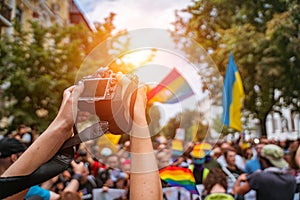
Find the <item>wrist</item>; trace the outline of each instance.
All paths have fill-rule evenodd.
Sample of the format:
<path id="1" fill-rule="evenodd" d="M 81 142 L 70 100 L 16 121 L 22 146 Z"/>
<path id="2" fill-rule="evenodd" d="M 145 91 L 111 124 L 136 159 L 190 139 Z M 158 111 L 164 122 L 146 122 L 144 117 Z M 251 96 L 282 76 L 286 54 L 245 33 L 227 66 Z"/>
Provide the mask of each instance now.
<path id="1" fill-rule="evenodd" d="M 80 183 L 82 179 L 82 175 L 78 173 L 76 173 L 72 176 L 73 177 L 71 178 L 76 180 Z"/>
<path id="2" fill-rule="evenodd" d="M 141 115 L 143 116 L 138 117 L 136 116 L 135 115 L 133 120 L 134 124 L 135 124 L 139 126 L 147 126 L 148 124 L 147 125 L 147 120 L 144 114 Z"/>
<path id="3" fill-rule="evenodd" d="M 48 129 L 56 130 L 56 136 L 61 137 L 64 141 L 68 139 L 72 136 L 73 132 L 73 125 L 66 123 L 66 120 L 61 119 L 57 118 L 49 125 Z"/>
<path id="4" fill-rule="evenodd" d="M 149 128 L 147 123 L 146 121 L 142 123 L 139 123 L 133 122 L 132 128 L 130 134 L 130 136 L 137 138 L 142 138 L 147 139 L 151 137 L 149 130 Z"/>

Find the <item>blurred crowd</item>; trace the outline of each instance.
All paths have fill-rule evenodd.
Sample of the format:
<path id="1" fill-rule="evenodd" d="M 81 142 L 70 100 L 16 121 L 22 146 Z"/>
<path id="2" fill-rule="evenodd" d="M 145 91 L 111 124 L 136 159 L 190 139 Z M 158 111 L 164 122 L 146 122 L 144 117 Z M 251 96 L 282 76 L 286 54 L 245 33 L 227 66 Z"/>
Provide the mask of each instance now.
<path id="1" fill-rule="evenodd" d="M 299 141 L 278 141 L 261 138 L 255 140 L 243 141 L 241 138 L 236 141 L 220 141 L 215 144 L 211 144 L 206 142 L 194 142 L 183 145 L 185 150 L 181 154 L 175 153 L 172 144 L 172 140 L 163 139 L 160 137 L 153 140 L 153 145 L 159 169 L 172 165 L 190 169 L 193 173 L 199 194 L 198 199 L 209 199 L 214 195 L 223 195 L 222 199 L 244 199 L 248 200 L 263 199 L 273 199 L 271 195 L 276 195 L 285 199 L 299 199 L 297 184 L 300 179 L 299 161 L 300 159 L 297 155 L 299 147 Z M 95 152 L 98 148 L 96 143 L 83 144 L 75 154 L 74 159 L 69 168 L 57 176 L 39 185 L 31 187 L 26 196 L 26 199 L 84 199 L 93 200 L 93 189 L 101 189 L 102 194 L 111 191 L 122 191 L 118 197 L 112 199 L 129 199 L 130 181 L 130 140 L 118 145 L 117 152 L 103 147 L 101 151 Z M 32 144 L 37 136 L 35 130 L 22 124 L 16 131 L 0 139 L 0 170 L 1 174 Z M 162 180 L 162 187 L 170 187 L 167 183 Z M 71 184 L 73 180 L 77 184 Z"/>

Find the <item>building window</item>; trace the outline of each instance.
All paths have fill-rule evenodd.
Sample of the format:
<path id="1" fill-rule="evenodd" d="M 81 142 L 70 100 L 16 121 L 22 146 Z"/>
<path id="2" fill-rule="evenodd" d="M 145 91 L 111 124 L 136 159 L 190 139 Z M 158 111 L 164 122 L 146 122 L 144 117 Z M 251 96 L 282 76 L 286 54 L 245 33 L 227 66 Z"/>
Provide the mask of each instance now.
<path id="1" fill-rule="evenodd" d="M 0 13 L 2 16 L 3 17 L 8 21 L 11 21 L 11 16 L 12 8 L 8 5 L 6 1 L 2 0 L 0 0 Z"/>
<path id="2" fill-rule="evenodd" d="M 59 12 L 60 8 L 60 6 L 56 3 L 52 3 L 51 5 L 51 9 L 53 13 L 57 14 Z"/>
<path id="3" fill-rule="evenodd" d="M 21 8 L 17 7 L 16 10 L 16 16 L 15 17 L 17 22 L 21 23 L 22 22 L 22 18 L 23 10 Z"/>
<path id="4" fill-rule="evenodd" d="M 32 17 L 35 18 L 39 18 L 39 13 L 36 11 L 35 10 L 32 14 Z"/>

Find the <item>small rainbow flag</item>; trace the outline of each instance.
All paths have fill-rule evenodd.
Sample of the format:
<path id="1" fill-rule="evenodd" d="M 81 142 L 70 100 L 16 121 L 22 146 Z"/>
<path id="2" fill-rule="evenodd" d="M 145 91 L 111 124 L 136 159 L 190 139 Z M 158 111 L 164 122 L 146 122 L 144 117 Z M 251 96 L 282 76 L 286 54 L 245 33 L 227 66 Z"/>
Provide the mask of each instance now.
<path id="1" fill-rule="evenodd" d="M 196 184 L 194 176 L 191 170 L 187 168 L 180 167 L 174 166 L 169 166 L 159 170 L 160 178 L 166 182 L 171 186 L 183 187 L 193 194 L 198 194 L 197 187 L 196 189 Z"/>
<path id="2" fill-rule="evenodd" d="M 178 72 L 176 68 L 172 68 L 174 69 L 155 87 L 147 93 L 148 101 L 148 103 L 159 102 L 168 104 L 172 104 L 177 103 L 193 95 L 194 93 L 192 89 L 187 82 L 183 76 Z"/>

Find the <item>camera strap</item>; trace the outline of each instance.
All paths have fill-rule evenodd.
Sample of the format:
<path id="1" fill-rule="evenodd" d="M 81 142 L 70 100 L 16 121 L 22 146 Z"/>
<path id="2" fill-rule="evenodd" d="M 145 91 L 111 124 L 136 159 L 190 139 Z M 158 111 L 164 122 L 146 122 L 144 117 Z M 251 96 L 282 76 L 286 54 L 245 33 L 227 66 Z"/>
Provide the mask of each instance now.
<path id="1" fill-rule="evenodd" d="M 84 142 L 95 139 L 102 136 L 103 135 L 108 131 L 108 125 L 104 125 L 100 122 L 98 122 L 94 124 L 85 129 L 79 133 L 77 131 L 76 127 L 73 129 L 75 133 L 73 137 L 69 138 L 63 145 L 61 148 L 61 150 L 74 146 L 75 146 L 83 142 Z"/>
<path id="2" fill-rule="evenodd" d="M 37 169 L 29 175 L 8 177 L 0 177 L 0 199 L 2 199 L 17 193 L 25 189 L 30 187 L 41 183 L 52 178 L 67 169 L 72 160 L 74 156 L 74 152 L 76 151 L 76 146 L 83 142 L 101 137 L 108 130 L 108 126 L 99 123 L 94 124 L 89 127 L 78 133 L 76 127 L 73 128 L 74 132 L 74 136 L 67 140 L 63 145 L 55 156 L 46 163 L 42 165 Z"/>
<path id="3" fill-rule="evenodd" d="M 73 147 L 69 147 L 59 152 L 52 158 L 46 163 L 42 165 L 29 175 L 20 176 L 4 177 L 0 177 L 0 199 L 3 199 L 7 197 L 17 193 L 34 185 L 36 185 L 46 181 L 54 177 L 68 168 L 70 163 L 72 160 L 74 156 L 74 149 Z"/>

